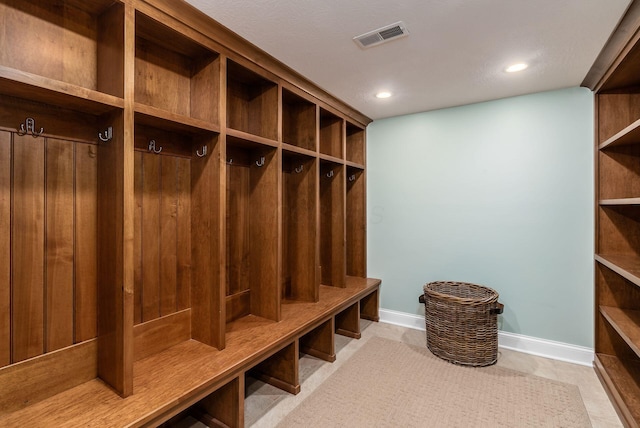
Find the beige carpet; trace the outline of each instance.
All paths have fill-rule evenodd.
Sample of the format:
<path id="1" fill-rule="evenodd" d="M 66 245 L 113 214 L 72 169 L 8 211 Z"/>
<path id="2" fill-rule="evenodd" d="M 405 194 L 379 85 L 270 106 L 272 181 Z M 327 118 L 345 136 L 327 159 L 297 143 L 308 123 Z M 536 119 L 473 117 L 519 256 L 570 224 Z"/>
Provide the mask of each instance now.
<path id="1" fill-rule="evenodd" d="M 373 337 L 281 422 L 278 427 L 497 427 L 570 427 L 583 428 L 591 425 L 577 386 L 542 378 L 495 366 L 480 368 L 461 367 L 446 362 L 432 355 L 426 347 L 418 347 L 377 337 Z"/>

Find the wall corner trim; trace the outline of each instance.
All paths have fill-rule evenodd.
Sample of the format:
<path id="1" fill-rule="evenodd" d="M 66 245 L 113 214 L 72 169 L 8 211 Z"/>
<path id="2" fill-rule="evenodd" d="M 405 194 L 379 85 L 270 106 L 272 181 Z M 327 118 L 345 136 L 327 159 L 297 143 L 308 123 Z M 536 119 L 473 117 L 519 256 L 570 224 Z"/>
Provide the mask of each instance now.
<path id="1" fill-rule="evenodd" d="M 594 350 L 591 348 L 523 335 L 509 332 L 499 331 L 498 336 L 499 347 L 520 352 L 575 364 L 592 367 L 594 359 Z M 382 308 L 379 310 L 381 322 L 419 330 L 425 330 L 425 317 Z"/>

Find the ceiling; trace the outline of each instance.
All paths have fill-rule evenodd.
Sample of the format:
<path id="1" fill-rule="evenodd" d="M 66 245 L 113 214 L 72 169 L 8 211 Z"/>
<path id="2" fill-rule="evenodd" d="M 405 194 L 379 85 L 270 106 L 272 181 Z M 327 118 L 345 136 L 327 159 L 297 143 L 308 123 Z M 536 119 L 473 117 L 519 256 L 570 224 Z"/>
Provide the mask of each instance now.
<path id="1" fill-rule="evenodd" d="M 321 87 L 374 120 L 394 116 L 579 85 L 629 5 L 629 0 L 313 0 L 186 0 L 191 4 Z M 410 35 L 364 50 L 353 42 L 353 37 L 402 20 Z M 516 62 L 527 62 L 530 68 L 518 73 L 505 73 L 504 68 Z M 392 91 L 393 97 L 378 100 L 374 95 L 382 90 Z"/>

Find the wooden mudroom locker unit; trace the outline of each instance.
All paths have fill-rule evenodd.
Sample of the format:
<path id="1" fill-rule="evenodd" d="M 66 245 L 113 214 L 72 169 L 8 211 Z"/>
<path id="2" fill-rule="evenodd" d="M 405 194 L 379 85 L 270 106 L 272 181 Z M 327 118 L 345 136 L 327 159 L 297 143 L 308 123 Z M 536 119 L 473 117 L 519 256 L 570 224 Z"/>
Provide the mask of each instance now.
<path id="1" fill-rule="evenodd" d="M 377 321 L 380 280 L 366 277 L 366 178 L 365 159 L 367 118 L 181 0 L 0 0 L 0 383 L 0 426 L 157 426 L 186 411 L 212 426 L 243 427 L 244 384 L 247 373 L 295 394 L 299 391 L 298 356 L 303 352 L 330 361 L 335 360 L 334 333 L 360 338 L 360 318 Z"/>
<path id="2" fill-rule="evenodd" d="M 595 370 L 625 426 L 636 427 L 640 424 L 640 193 L 640 8 L 637 3 L 630 7 L 582 84 L 595 92 L 595 273 Z"/>

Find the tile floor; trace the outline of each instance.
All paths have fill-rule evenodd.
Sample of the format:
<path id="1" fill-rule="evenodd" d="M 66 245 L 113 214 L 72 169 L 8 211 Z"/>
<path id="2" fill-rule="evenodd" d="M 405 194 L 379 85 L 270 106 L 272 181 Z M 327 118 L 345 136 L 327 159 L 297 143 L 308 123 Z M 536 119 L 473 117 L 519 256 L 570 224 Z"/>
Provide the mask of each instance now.
<path id="1" fill-rule="evenodd" d="M 336 335 L 337 360 L 332 364 L 304 355 L 300 360 L 300 372 L 301 392 L 295 397 L 262 382 L 246 378 L 247 395 L 245 402 L 245 426 L 255 428 L 270 428 L 276 426 L 280 420 L 303 400 L 366 342 L 371 337 L 378 336 L 419 346 L 425 346 L 425 332 L 387 324 L 361 321 L 362 339 L 356 340 Z M 499 348 L 498 365 L 507 368 L 577 385 L 580 391 L 594 428 L 623 427 L 616 413 L 592 368 L 530 355 Z M 194 420 L 184 420 L 180 428 L 201 428 L 205 426 Z"/>

